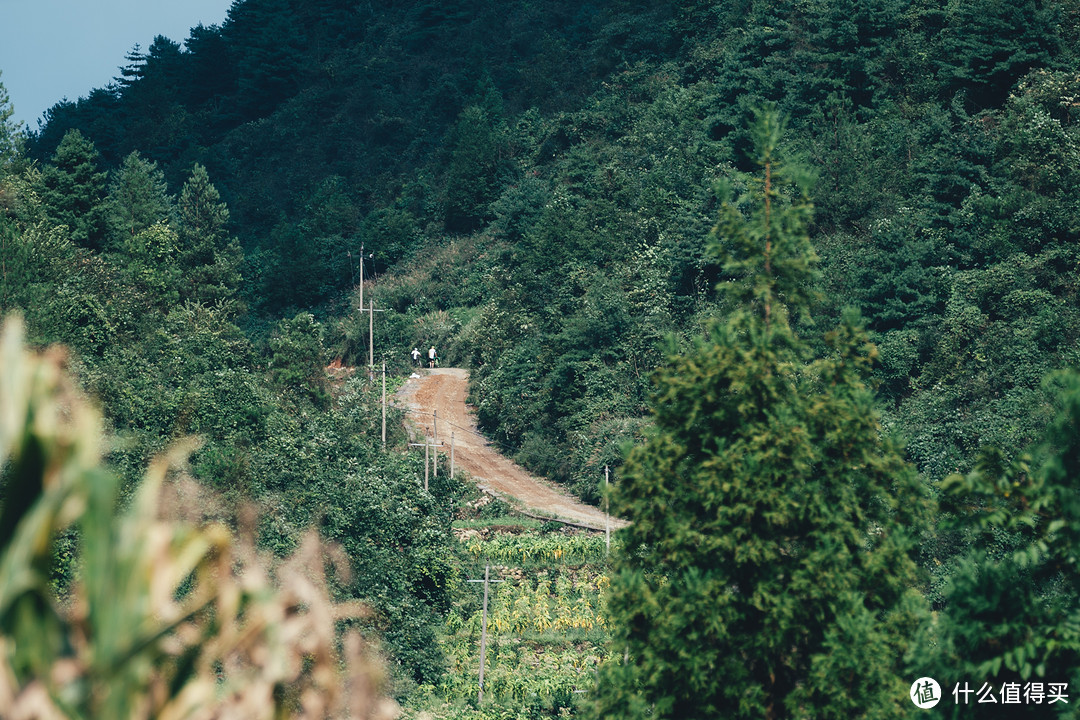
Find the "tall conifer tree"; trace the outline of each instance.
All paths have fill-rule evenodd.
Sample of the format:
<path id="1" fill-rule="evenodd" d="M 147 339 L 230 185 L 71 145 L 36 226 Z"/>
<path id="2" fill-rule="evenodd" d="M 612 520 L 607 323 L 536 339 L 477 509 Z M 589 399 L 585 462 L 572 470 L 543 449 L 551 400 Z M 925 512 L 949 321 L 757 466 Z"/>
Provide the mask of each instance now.
<path id="1" fill-rule="evenodd" d="M 876 352 L 850 313 L 827 337 L 830 354 L 815 360 L 792 327 L 790 315 L 808 315 L 817 262 L 807 234 L 812 214 L 805 174 L 780 162 L 776 152 L 783 126 L 773 112 L 762 112 L 753 130 L 761 173 L 748 196 L 724 204 L 711 249 L 722 257 L 728 280 L 720 286 L 736 307 L 686 354 L 675 358 L 656 376 L 655 428 L 645 444 L 630 453 L 614 498 L 614 508 L 633 523 L 623 533 L 625 551 L 615 561 L 609 601 L 614 648 L 599 687 L 599 717 L 712 718 L 899 717 L 912 708 L 900 664 L 923 607 L 912 552 L 926 502 L 914 472 L 883 434 L 865 378 Z M 752 207 L 747 218 L 737 208 Z"/>
<path id="2" fill-rule="evenodd" d="M 66 225 L 74 242 L 85 247 L 100 249 L 105 236 L 106 224 L 105 206 L 106 188 L 106 174 L 97 169 L 98 153 L 92 142 L 76 129 L 67 132 L 58 147 L 50 165 L 44 168 L 41 175 L 42 190 L 41 196 L 48 218 L 58 225 Z"/>
<path id="3" fill-rule="evenodd" d="M 126 158 L 111 183 L 108 205 L 108 214 L 114 242 L 121 246 L 152 225 L 170 220 L 173 210 L 164 175 L 154 162 L 143 159 L 138 152 L 132 152 Z"/>
<path id="4" fill-rule="evenodd" d="M 178 264 L 184 274 L 183 298 L 206 302 L 231 299 L 235 295 L 240 279 L 239 269 L 242 255 L 238 242 L 228 234 L 229 212 L 218 191 L 211 182 L 204 166 L 196 164 L 189 179 L 182 188 L 178 202 L 179 240 Z"/>

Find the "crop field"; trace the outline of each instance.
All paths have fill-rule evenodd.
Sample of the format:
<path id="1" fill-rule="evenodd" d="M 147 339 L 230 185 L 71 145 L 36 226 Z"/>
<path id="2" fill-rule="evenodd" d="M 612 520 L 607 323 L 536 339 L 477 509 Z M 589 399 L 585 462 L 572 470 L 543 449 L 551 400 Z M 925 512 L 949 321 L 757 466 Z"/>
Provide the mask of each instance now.
<path id="1" fill-rule="evenodd" d="M 487 538 L 472 536 L 461 539 L 462 556 L 470 579 L 483 578 L 485 564 L 490 566 L 490 576 L 483 704 L 478 706 L 478 697 L 483 583 L 463 583 L 456 602 L 447 617 L 443 643 L 449 667 L 438 686 L 423 688 L 429 696 L 425 708 L 429 716 L 444 718 L 529 718 L 574 715 L 577 705 L 593 685 L 597 667 L 606 658 L 605 593 L 608 581 L 605 565 L 605 540 L 599 535 L 527 532 L 522 534 L 492 534 Z"/>
<path id="2" fill-rule="evenodd" d="M 539 535 L 531 534 L 499 534 L 488 540 L 474 538 L 463 541 L 467 551 L 475 560 L 510 565 L 530 566 L 539 563 L 544 564 L 603 563 L 606 556 L 605 538 L 598 534 L 551 534 Z"/>

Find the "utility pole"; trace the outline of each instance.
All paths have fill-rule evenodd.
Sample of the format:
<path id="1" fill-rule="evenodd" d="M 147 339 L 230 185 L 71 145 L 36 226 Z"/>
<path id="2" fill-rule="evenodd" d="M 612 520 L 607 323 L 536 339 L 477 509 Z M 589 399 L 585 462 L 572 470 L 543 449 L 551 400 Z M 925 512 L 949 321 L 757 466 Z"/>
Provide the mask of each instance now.
<path id="1" fill-rule="evenodd" d="M 384 312 L 385 310 L 381 309 L 375 310 L 373 299 L 369 299 L 369 308 L 365 309 L 362 306 L 360 312 L 369 312 L 369 375 L 373 381 L 374 365 L 374 343 L 373 320 L 375 312 Z"/>
<path id="2" fill-rule="evenodd" d="M 433 447 L 440 447 L 437 431 L 437 410 L 433 410 Z M 437 479 L 437 451 L 436 453 L 435 461 L 433 464 L 433 474 Z"/>
<path id="3" fill-rule="evenodd" d="M 486 639 L 487 614 L 489 590 L 489 582 L 504 582 L 501 580 L 489 581 L 490 564 L 485 566 L 485 575 L 483 580 L 468 580 L 468 582 L 484 582 L 484 587 L 481 637 L 479 679 L 478 692 L 478 704 L 482 704 L 483 698 L 483 687 L 485 663 Z"/>
<path id="4" fill-rule="evenodd" d="M 440 446 L 431 442 L 430 443 L 426 437 L 424 443 L 410 443 L 409 447 L 418 447 L 423 446 L 425 449 L 425 465 L 424 488 L 427 492 L 429 485 L 429 467 L 432 463 L 431 460 L 430 449 L 440 447 Z M 437 453 L 435 456 L 435 460 L 436 478 L 437 476 Z"/>
<path id="5" fill-rule="evenodd" d="M 386 442 L 386 364 L 384 360 L 382 363 L 382 394 L 382 419 L 381 436 L 383 449 L 385 450 Z"/>
<path id="6" fill-rule="evenodd" d="M 610 496 L 609 473 L 609 467 L 605 464 L 605 533 L 606 555 L 610 554 Z"/>
<path id="7" fill-rule="evenodd" d="M 452 430 L 451 434 L 450 449 L 450 479 L 453 480 L 455 472 L 455 459 L 454 450 L 455 446 L 454 439 L 454 434 Z"/>
<path id="8" fill-rule="evenodd" d="M 364 245 L 362 242 L 360 250 L 360 266 L 359 305 L 362 312 L 364 307 L 364 261 L 365 257 L 364 252 Z M 373 253 L 369 256 L 373 258 Z M 351 252 L 350 257 L 351 259 Z"/>

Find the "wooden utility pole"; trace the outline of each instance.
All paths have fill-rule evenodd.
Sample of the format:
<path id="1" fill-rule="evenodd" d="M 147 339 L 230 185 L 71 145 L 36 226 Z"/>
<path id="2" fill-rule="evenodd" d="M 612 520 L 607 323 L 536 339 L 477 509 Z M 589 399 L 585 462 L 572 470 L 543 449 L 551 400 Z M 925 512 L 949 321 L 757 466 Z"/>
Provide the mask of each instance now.
<path id="1" fill-rule="evenodd" d="M 385 450 L 386 443 L 386 365 L 384 360 L 382 363 L 382 394 L 382 420 L 381 433 L 382 445 Z"/>
<path id="2" fill-rule="evenodd" d="M 425 449 L 425 465 L 424 488 L 427 492 L 429 485 L 429 465 L 432 465 L 431 460 L 430 449 L 440 447 L 440 446 L 431 442 L 430 443 L 426 437 L 424 443 L 410 443 L 409 447 L 418 447 L 423 446 Z M 437 453 L 435 458 L 436 478 L 437 476 Z"/>
<path id="3" fill-rule="evenodd" d="M 489 580 L 490 564 L 485 566 L 485 575 L 483 580 L 468 580 L 468 582 L 484 582 L 484 588 L 481 635 L 480 658 L 478 693 L 478 704 L 482 704 L 483 698 L 483 688 L 485 664 L 486 642 L 487 610 L 488 606 L 489 586 L 489 582 L 503 582 L 502 580 L 492 581 Z"/>
<path id="4" fill-rule="evenodd" d="M 369 312 L 369 375 L 373 381 L 374 363 L 374 343 L 373 320 L 375 312 L 382 312 L 386 311 L 382 309 L 376 310 L 374 307 L 373 299 L 369 299 L 369 308 L 365 309 L 362 306 L 360 312 Z"/>
<path id="5" fill-rule="evenodd" d="M 455 447 L 454 438 L 454 434 L 452 430 L 451 434 L 450 449 L 450 479 L 453 480 L 455 473 L 455 458 L 454 451 Z"/>
<path id="6" fill-rule="evenodd" d="M 364 307 L 364 263 L 365 259 L 364 246 L 362 242 L 360 250 L 360 273 L 359 296 L 359 305 L 362 312 Z M 373 258 L 373 253 L 367 256 Z"/>
<path id="7" fill-rule="evenodd" d="M 605 533 L 606 555 L 610 553 L 610 516 L 609 512 L 610 508 L 610 499 L 609 495 L 610 491 L 609 480 L 609 467 L 605 464 Z"/>

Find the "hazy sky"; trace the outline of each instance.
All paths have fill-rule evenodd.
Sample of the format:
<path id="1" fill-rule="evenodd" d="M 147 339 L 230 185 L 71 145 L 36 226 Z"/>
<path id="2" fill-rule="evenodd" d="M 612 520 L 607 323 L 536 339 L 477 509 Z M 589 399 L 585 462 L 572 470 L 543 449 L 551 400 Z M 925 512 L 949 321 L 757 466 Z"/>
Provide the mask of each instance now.
<path id="1" fill-rule="evenodd" d="M 124 57 L 137 42 L 145 51 L 159 33 L 181 44 L 187 39 L 190 28 L 198 24 L 222 24 L 232 0 L 0 0 L 0 81 L 6 88 L 14 106 L 15 117 L 34 129 L 43 112 L 64 97 L 74 101 L 96 87 L 103 87 L 119 74 L 119 67 L 127 63 Z"/>

